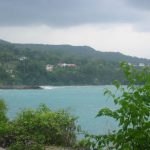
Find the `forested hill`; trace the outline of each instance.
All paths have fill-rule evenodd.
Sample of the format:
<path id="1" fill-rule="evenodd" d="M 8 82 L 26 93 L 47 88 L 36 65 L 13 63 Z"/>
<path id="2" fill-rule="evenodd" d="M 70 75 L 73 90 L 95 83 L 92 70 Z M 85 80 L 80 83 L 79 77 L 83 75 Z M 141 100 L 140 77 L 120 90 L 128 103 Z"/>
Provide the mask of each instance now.
<path id="1" fill-rule="evenodd" d="M 28 44 L 19 44 L 7 42 L 3 40 L 0 40 L 0 84 L 3 85 L 77 85 L 100 84 L 112 84 L 113 80 L 118 79 L 124 82 L 123 78 L 122 73 L 119 68 L 119 61 L 126 61 L 139 67 L 150 64 L 150 60 L 133 57 L 124 55 L 118 52 L 105 52 L 97 51 L 90 47 L 86 46 L 57 45 Z"/>
<path id="2" fill-rule="evenodd" d="M 64 56 L 65 57 L 74 57 L 83 58 L 87 59 L 98 60 L 113 61 L 125 61 L 136 64 L 141 63 L 149 64 L 150 62 L 150 60 L 146 59 L 139 58 L 125 55 L 119 52 L 107 52 L 97 51 L 94 49 L 88 46 L 80 46 L 62 45 L 51 45 L 33 44 L 14 44 L 17 49 L 25 49 L 23 50 L 29 49 L 33 51 L 38 51 L 50 53 L 57 54 L 59 55 L 60 54 Z"/>

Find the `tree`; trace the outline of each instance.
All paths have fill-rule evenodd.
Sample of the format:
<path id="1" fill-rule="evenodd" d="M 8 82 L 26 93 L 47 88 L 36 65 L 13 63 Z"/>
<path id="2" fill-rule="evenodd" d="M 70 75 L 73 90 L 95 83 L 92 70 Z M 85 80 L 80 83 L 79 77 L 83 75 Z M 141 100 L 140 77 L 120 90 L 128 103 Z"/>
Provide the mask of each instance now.
<path id="1" fill-rule="evenodd" d="M 127 86 L 119 85 L 121 84 L 117 81 L 116 80 L 114 84 L 117 90 L 117 93 L 113 93 L 113 92 L 107 89 L 104 94 L 111 96 L 113 100 L 115 105 L 117 106 L 115 110 L 112 110 L 108 108 L 104 108 L 99 111 L 97 115 L 97 117 L 105 116 L 114 118 L 118 124 L 118 130 L 114 131 L 108 135 L 92 136 L 90 136 L 90 141 L 88 135 L 87 138 L 88 142 L 89 140 L 90 146 L 96 147 L 98 149 L 105 149 L 130 150 L 149 150 L 150 148 L 150 68 L 146 67 L 147 68 L 138 68 L 131 66 L 127 65 L 126 63 L 122 63 L 121 66 L 125 74 L 127 81 L 128 85 Z"/>
<path id="2" fill-rule="evenodd" d="M 64 110 L 60 110 L 56 112 L 51 111 L 47 106 L 43 104 L 38 107 L 40 108 L 34 109 L 26 109 L 21 111 L 13 120 L 6 119 L 5 115 L 6 109 L 4 101 L 0 101 L 0 147 L 8 148 L 10 150 L 41 150 L 45 149 L 45 146 L 52 145 L 64 146 L 68 146 L 72 147 L 75 144 L 76 140 L 76 134 L 78 127 L 76 124 L 76 120 L 77 118 L 71 115 L 66 111 Z"/>
<path id="3" fill-rule="evenodd" d="M 5 104 L 3 100 L 0 100 L 0 124 L 2 122 L 6 122 L 7 120 L 6 114 L 7 110 L 6 104 Z"/>
<path id="4" fill-rule="evenodd" d="M 10 141 L 12 129 L 8 119 L 6 115 L 7 109 L 7 107 L 4 101 L 2 100 L 0 100 L 0 147 L 5 147 L 8 143 L 9 145 Z"/>

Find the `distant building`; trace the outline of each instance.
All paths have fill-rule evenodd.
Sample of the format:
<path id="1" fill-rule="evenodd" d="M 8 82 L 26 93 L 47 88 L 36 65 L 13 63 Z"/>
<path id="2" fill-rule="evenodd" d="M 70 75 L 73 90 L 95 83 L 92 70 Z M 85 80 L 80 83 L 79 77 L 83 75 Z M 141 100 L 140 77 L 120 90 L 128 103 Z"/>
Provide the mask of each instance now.
<path id="1" fill-rule="evenodd" d="M 73 68 L 78 66 L 75 64 L 67 64 L 68 67 L 73 67 Z"/>
<path id="2" fill-rule="evenodd" d="M 59 63 L 58 66 L 61 67 L 66 67 L 68 65 L 65 63 Z"/>
<path id="3" fill-rule="evenodd" d="M 27 57 L 23 56 L 24 57 L 20 57 L 19 60 L 22 61 L 27 59 Z"/>
<path id="4" fill-rule="evenodd" d="M 58 66 L 61 67 L 70 67 L 73 68 L 78 66 L 75 64 L 69 64 L 63 63 L 59 63 Z"/>
<path id="5" fill-rule="evenodd" d="M 48 64 L 47 64 L 45 68 L 47 70 L 45 71 L 52 72 L 54 67 L 55 66 Z"/>
<path id="6" fill-rule="evenodd" d="M 17 77 L 13 74 L 10 76 L 13 78 Z"/>
<path id="7" fill-rule="evenodd" d="M 144 67 L 146 65 L 143 63 L 139 63 L 139 65 L 140 67 Z"/>
<path id="8" fill-rule="evenodd" d="M 133 64 L 129 62 L 128 61 L 128 65 L 131 66 Z"/>
<path id="9" fill-rule="evenodd" d="M 11 69 L 6 69 L 6 72 L 9 73 L 12 78 L 15 78 L 14 71 Z"/>
<path id="10" fill-rule="evenodd" d="M 13 70 L 11 69 L 6 69 L 6 72 L 10 74 L 13 74 Z"/>

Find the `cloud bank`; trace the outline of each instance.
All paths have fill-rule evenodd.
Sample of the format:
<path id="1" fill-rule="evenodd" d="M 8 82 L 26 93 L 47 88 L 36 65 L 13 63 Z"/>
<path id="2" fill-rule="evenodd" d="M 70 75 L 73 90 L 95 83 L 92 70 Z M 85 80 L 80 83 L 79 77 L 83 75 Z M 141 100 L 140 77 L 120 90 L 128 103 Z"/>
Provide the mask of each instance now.
<path id="1" fill-rule="evenodd" d="M 75 26 L 87 24 L 106 24 L 120 23 L 125 24 L 123 23 L 131 24 L 142 30 L 148 30 L 150 29 L 149 25 L 150 15 L 150 1 L 148 0 L 92 0 L 0 0 L 0 26 L 16 26 L 47 25 L 53 27 L 59 27 L 57 28 Z M 148 24 L 146 27 L 145 24 Z"/>

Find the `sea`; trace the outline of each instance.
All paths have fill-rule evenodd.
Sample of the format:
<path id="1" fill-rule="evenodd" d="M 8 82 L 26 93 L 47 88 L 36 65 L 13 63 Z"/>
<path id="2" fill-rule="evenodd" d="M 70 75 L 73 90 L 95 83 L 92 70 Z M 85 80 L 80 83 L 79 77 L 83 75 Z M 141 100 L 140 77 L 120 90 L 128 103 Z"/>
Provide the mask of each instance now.
<path id="1" fill-rule="evenodd" d="M 104 86 L 42 86 L 43 89 L 36 89 L 30 90 L 32 89 L 18 90 L 13 89 L 7 90 L 0 90 L 0 99 L 4 99 L 7 105 L 8 109 L 8 113 L 7 113 L 9 118 L 12 119 L 23 109 L 27 108 L 31 108 L 35 109 L 36 108 L 41 104 L 46 104 L 51 110 L 56 111 L 61 109 L 65 109 L 66 110 L 70 113 L 78 118 L 76 122 L 76 124 L 80 125 L 82 130 L 91 134 L 106 134 L 111 132 L 117 128 L 117 122 L 111 118 L 107 117 L 96 117 L 97 114 L 100 109 L 107 107 L 112 109 L 116 109 L 112 99 L 108 96 L 104 96 L 104 90 L 109 89 L 116 93 L 116 89 L 112 86 L 106 86 L 108 85 Z"/>

